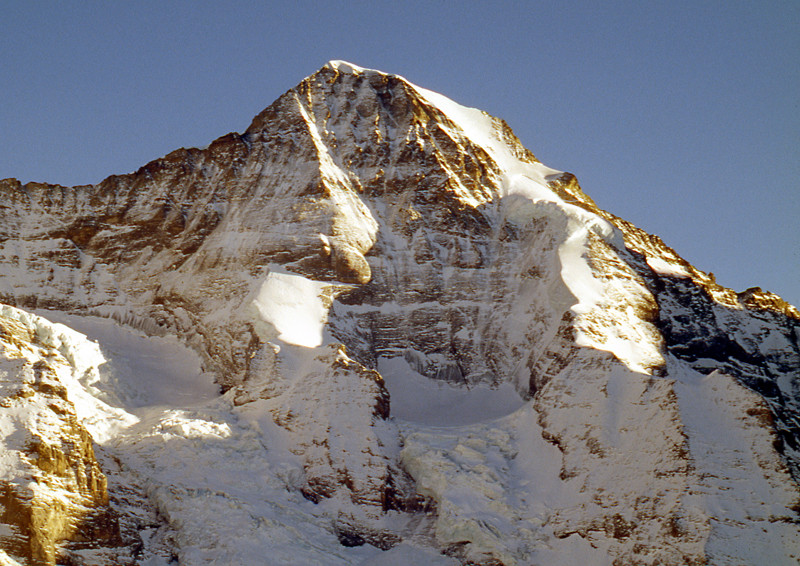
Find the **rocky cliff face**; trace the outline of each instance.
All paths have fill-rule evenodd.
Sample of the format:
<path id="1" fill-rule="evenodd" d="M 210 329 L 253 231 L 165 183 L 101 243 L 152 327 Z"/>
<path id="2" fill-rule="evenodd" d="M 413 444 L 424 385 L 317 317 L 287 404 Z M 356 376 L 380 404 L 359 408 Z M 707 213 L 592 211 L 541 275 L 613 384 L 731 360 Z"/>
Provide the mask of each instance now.
<path id="1" fill-rule="evenodd" d="M 73 487 L 111 526 L 88 539 L 101 546 L 127 548 L 118 533 L 153 528 L 159 536 L 141 537 L 130 559 L 176 556 L 182 563 L 248 563 L 247 545 L 273 548 L 275 564 L 298 560 L 300 543 L 266 533 L 303 532 L 306 564 L 378 563 L 387 557 L 425 552 L 429 563 L 500 564 L 689 564 L 794 563 L 800 544 L 797 521 L 800 414 L 800 312 L 757 287 L 736 295 L 687 263 L 657 238 L 596 207 L 572 175 L 547 168 L 522 146 L 505 123 L 390 75 L 332 61 L 259 114 L 245 133 L 224 135 L 205 149 L 180 149 L 128 175 L 112 177 L 95 186 L 67 187 L 0 181 L 0 300 L 17 307 L 110 318 L 153 336 L 176 336 L 198 354 L 224 394 L 205 408 L 142 410 L 106 395 L 103 410 L 124 422 L 113 431 L 80 427 L 100 409 L 64 410 L 74 453 L 60 452 L 66 465 L 42 470 L 32 483 L 45 486 L 76 466 L 92 471 Z M 224 473 L 201 480 L 163 472 L 196 444 L 221 455 L 245 454 L 263 477 L 244 494 Z M 14 534 L 0 540 L 7 553 L 22 557 L 21 544 L 51 546 L 76 531 L 49 530 L 51 541 L 40 543 L 9 504 L 2 515 Z M 42 356 L 33 334 L 4 354 L 21 368 L 8 381 L 21 387 Z M 211 500 L 219 502 L 232 523 L 237 508 L 253 518 L 234 536 L 199 519 Z M 109 508 L 87 429 L 116 461 Z M 6 475 L 23 478 L 31 457 L 20 457 Z M 76 521 L 83 511 L 63 510 L 63 522 Z M 139 491 L 133 499 L 121 496 L 127 481 Z M 36 560 L 53 563 L 53 551 L 38 551 Z M 276 508 L 291 509 L 291 519 L 275 519 Z M 125 385 L 102 375 L 108 390 Z"/>
<path id="2" fill-rule="evenodd" d="M 3 411 L 0 415 L 0 425 L 4 438 L 0 483 L 0 519 L 4 527 L 0 544 L 5 552 L 32 564 L 54 564 L 57 557 L 61 560 L 78 557 L 87 550 L 112 561 L 122 562 L 115 548 L 124 546 L 115 512 L 109 507 L 106 478 L 95 456 L 92 438 L 77 416 L 75 405 L 69 398 L 67 383 L 77 380 L 85 368 L 85 361 L 77 358 L 86 353 L 76 351 L 51 328 L 41 326 L 23 312 L 5 306 L 0 309 L 0 343 L 2 350 L 0 364 Z"/>

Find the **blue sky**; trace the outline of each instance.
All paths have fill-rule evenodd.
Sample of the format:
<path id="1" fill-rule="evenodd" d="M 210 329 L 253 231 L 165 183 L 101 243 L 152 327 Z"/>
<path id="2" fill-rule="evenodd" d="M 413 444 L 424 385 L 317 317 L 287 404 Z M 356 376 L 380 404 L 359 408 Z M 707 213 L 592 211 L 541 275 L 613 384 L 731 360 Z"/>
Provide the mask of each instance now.
<path id="1" fill-rule="evenodd" d="M 506 119 L 526 146 L 546 165 L 575 173 L 584 189 L 599 205 L 659 236 L 700 269 L 715 273 L 720 283 L 738 290 L 757 285 L 800 303 L 800 1 L 557 2 L 101 2 L 65 3 L 5 0 L 0 23 L 0 176 L 70 185 L 96 183 L 108 175 L 128 172 L 180 146 L 204 145 L 227 132 L 244 130 L 254 115 L 331 58 L 403 75 L 413 82 Z"/>

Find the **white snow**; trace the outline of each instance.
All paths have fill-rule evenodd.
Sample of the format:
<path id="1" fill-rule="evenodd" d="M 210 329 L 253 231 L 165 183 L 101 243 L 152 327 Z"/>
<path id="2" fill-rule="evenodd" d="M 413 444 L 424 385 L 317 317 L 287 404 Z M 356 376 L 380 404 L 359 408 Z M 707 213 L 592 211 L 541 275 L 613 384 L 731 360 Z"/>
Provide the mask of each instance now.
<path id="1" fill-rule="evenodd" d="M 611 563 L 604 550 L 592 546 L 586 539 L 576 535 L 563 538 L 554 536 L 551 519 L 557 511 L 576 506 L 588 500 L 588 495 L 580 492 L 580 486 L 560 478 L 562 455 L 557 447 L 543 439 L 536 411 L 527 403 L 515 411 L 501 418 L 454 427 L 432 427 L 410 422 L 403 425 L 405 444 L 401 454 L 404 465 L 416 480 L 418 491 L 436 499 L 438 510 L 434 527 L 436 540 L 444 547 L 468 540 L 467 557 L 476 561 L 491 554 L 509 566 L 536 564 L 563 566 L 582 564 L 604 565 Z"/>
<path id="2" fill-rule="evenodd" d="M 461 387 L 430 379 L 414 371 L 403 357 L 378 359 L 378 370 L 384 378 L 391 400 L 391 413 L 393 417 L 406 421 L 429 425 L 448 426 L 457 426 L 495 419 L 514 412 L 525 403 L 511 382 L 505 382 L 495 389 L 485 384 L 480 384 L 470 388 Z"/>
<path id="3" fill-rule="evenodd" d="M 73 363 L 58 369 L 58 377 L 68 388 L 68 397 L 75 405 L 78 416 L 102 448 L 121 468 L 125 481 L 140 485 L 165 519 L 181 563 L 191 566 L 202 564 L 234 565 L 262 563 L 266 555 L 273 566 L 301 564 L 323 566 L 344 565 L 387 566 L 421 563 L 444 566 L 455 562 L 431 548 L 408 542 L 386 552 L 367 545 L 352 548 L 341 546 L 333 528 L 339 502 L 312 504 L 296 490 L 303 482 L 303 466 L 285 441 L 285 431 L 275 424 L 260 400 L 235 409 L 229 396 L 220 396 L 208 373 L 202 372 L 198 356 L 174 338 L 149 337 L 107 319 L 69 315 L 49 310 L 40 313 L 69 324 L 85 334 L 21 310 L 3 306 L 2 315 L 18 318 L 34 328 L 40 341 L 57 349 Z M 282 353 L 295 352 L 284 363 L 312 363 L 315 350 L 287 344 Z M 283 307 L 291 318 L 293 290 L 288 290 L 289 300 L 267 299 L 267 312 L 273 315 Z M 145 547 L 141 562 L 150 566 L 167 566 L 169 559 Z M 266 291 L 285 291 L 286 274 L 277 274 Z M 315 295 L 303 281 L 289 279 L 304 292 Z M 0 461 L 0 469 L 16 469 L 15 463 Z M 408 519 L 386 518 L 401 527 Z"/>
<path id="4" fill-rule="evenodd" d="M 0 548 L 0 566 L 22 566 L 22 563 L 15 560 L 4 551 Z"/>
<path id="5" fill-rule="evenodd" d="M 324 326 L 327 319 L 327 308 L 323 303 L 321 295 L 324 288 L 331 285 L 311 280 L 302 276 L 289 273 L 273 266 L 258 290 L 253 302 L 261 319 L 274 327 L 278 338 L 286 343 L 313 348 L 322 344 Z M 267 327 L 265 337 L 275 339 L 274 333 Z"/>
<path id="6" fill-rule="evenodd" d="M 769 461 L 777 461 L 770 433 L 747 409 L 758 409 L 763 401 L 754 393 L 738 383 L 731 377 L 716 371 L 705 376 L 693 370 L 685 363 L 669 359 L 669 374 L 678 380 L 675 388 L 696 471 L 702 482 L 692 497 L 692 504 L 711 517 L 711 532 L 706 547 L 710 563 L 720 566 L 731 566 L 743 564 L 768 564 L 772 566 L 795 566 L 800 560 L 800 533 L 789 509 L 797 502 L 798 492 L 786 469 L 767 465 Z"/>
<path id="7" fill-rule="evenodd" d="M 592 270 L 584 256 L 586 252 L 587 227 L 575 227 L 569 234 L 567 238 L 559 248 L 558 254 L 562 265 L 561 274 L 564 282 L 578 301 L 571 309 L 575 314 L 583 314 L 589 312 L 596 307 L 603 297 L 605 289 L 601 283 L 593 275 Z"/>
<path id="8" fill-rule="evenodd" d="M 36 311 L 40 316 L 62 324 L 84 335 L 88 340 L 97 344 L 102 358 L 96 358 L 98 371 L 94 374 L 91 381 L 84 381 L 83 385 L 95 396 L 109 404 L 115 405 L 137 414 L 137 409 L 156 406 L 189 406 L 201 404 L 219 396 L 219 387 L 214 383 L 212 374 L 203 372 L 199 356 L 180 342 L 176 337 L 153 337 L 120 325 L 113 320 L 92 316 L 69 315 L 56 311 Z"/>
<path id="9" fill-rule="evenodd" d="M 562 173 L 538 163 L 522 163 L 512 155 L 507 145 L 500 139 L 492 117 L 479 109 L 463 106 L 438 93 L 413 85 L 416 90 L 433 105 L 440 109 L 473 142 L 487 150 L 501 168 L 506 171 L 505 185 L 508 195 L 523 188 L 534 195 L 536 200 L 548 200 L 554 202 L 563 202 L 547 186 L 547 177 Z"/>
<path id="10" fill-rule="evenodd" d="M 105 319 L 41 312 L 46 317 L 70 328 L 6 307 L 2 312 L 33 325 L 40 340 L 58 351 L 68 363 L 57 371 L 80 418 L 103 448 L 148 495 L 168 524 L 182 564 L 258 564 L 268 555 L 271 564 L 445 565 L 458 563 L 415 538 L 385 552 L 372 547 L 341 547 L 332 526 L 337 513 L 351 502 L 329 501 L 314 505 L 298 492 L 306 473 L 287 430 L 275 424 L 274 415 L 284 401 L 278 394 L 233 407 L 232 394 L 220 396 L 210 374 L 203 372 L 199 357 L 176 338 L 150 337 Z M 610 564 L 609 542 L 599 530 L 584 535 L 555 532 L 555 525 L 583 515 L 601 490 L 646 493 L 631 477 L 609 477 L 621 469 L 646 474 L 631 461 L 615 467 L 598 465 L 579 479 L 561 476 L 564 453 L 542 437 L 541 415 L 516 392 L 527 388 L 531 372 L 521 363 L 513 375 L 498 376 L 498 386 L 459 387 L 429 379 L 414 371 L 403 357 L 379 358 L 378 366 L 391 396 L 392 421 L 380 423 L 401 429 L 404 443 L 398 455 L 424 494 L 437 501 L 438 514 L 420 520 L 434 522 L 429 533 L 441 547 L 469 541 L 468 555 L 477 560 L 491 553 L 510 564 Z M 633 308 L 619 309 L 605 334 L 586 332 L 581 322 L 619 302 L 621 289 L 596 276 L 588 261 L 588 240 L 594 236 L 621 250 L 622 235 L 605 220 L 558 197 L 548 186 L 559 171 L 517 159 L 505 144 L 491 116 L 415 86 L 420 94 L 450 118 L 456 131 L 487 150 L 501 169 L 501 187 L 494 208 L 498 221 L 524 226 L 539 218 L 565 228 L 556 256 L 539 282 L 517 282 L 504 325 L 508 337 L 523 337 L 531 328 L 529 307 L 538 301 L 557 313 L 569 308 L 576 316 L 576 345 L 613 352 L 632 372 L 619 368 L 595 380 L 591 369 L 570 379 L 558 394 L 576 402 L 544 425 L 573 434 L 581 411 L 592 411 L 600 426 L 579 433 L 596 434 L 609 451 L 627 456 L 632 429 L 646 436 L 648 426 L 665 431 L 670 412 L 657 412 L 663 420 L 641 418 L 660 410 L 643 395 L 645 390 L 671 387 L 671 381 L 641 376 L 659 355 L 659 342 L 646 332 Z M 669 369 L 700 485 L 689 484 L 687 516 L 713 517 L 707 548 L 713 564 L 767 563 L 776 565 L 796 563 L 800 539 L 788 509 L 797 498 L 771 447 L 771 437 L 744 408 L 759 408 L 759 398 L 719 372 L 704 376 L 671 359 Z M 272 265 L 261 279 L 255 279 L 244 309 L 262 340 L 265 360 L 272 351 L 281 376 L 265 373 L 264 380 L 278 392 L 292 388 L 310 404 L 331 392 L 323 360 L 329 303 L 341 285 L 314 281 Z M 373 202 L 375 216 L 345 189 L 328 195 L 333 206 L 347 210 L 362 243 L 374 241 L 387 204 Z M 15 289 L 25 289 L 28 259 L 58 250 L 56 241 L 35 242 L 11 242 L 0 249 L 7 259 L 20 256 L 20 267 L 2 281 Z M 336 165 L 308 108 L 301 108 L 320 153 L 320 175 L 348 188 L 348 175 Z M 236 253 L 243 237 L 258 242 L 256 229 L 221 237 L 220 252 Z M 688 278 L 686 268 L 659 258 L 647 258 L 655 273 Z M 786 348 L 789 340 L 779 332 L 765 332 L 757 346 L 765 352 Z M 543 316 L 536 330 L 543 344 L 550 343 L 559 326 Z M 241 312 L 222 302 L 206 320 L 240 316 Z M 409 243 L 383 225 L 380 235 L 396 249 Z M 328 66 L 346 74 L 368 71 L 343 61 L 330 61 Z M 335 415 L 357 432 L 370 428 L 352 415 Z M 93 298 L 104 297 L 112 276 L 87 264 L 84 269 L 109 280 Z M 338 439 L 351 454 L 361 439 L 354 434 Z M 168 559 L 145 552 L 143 564 L 165 566 Z M 399 302 L 387 302 L 377 309 L 386 313 L 404 309 Z M 0 470 L 11 471 L 16 463 L 0 458 Z M 324 414 L 317 423 L 324 428 L 336 419 Z M 313 375 L 314 380 L 290 384 L 293 377 Z M 410 518 L 387 518 L 406 528 Z M 369 262 L 394 262 L 388 253 Z M 376 306 L 347 306 L 361 313 Z M 14 431 L 4 429 L 0 420 L 0 439 Z M 401 273 L 407 265 L 390 266 Z"/>
<path id="11" fill-rule="evenodd" d="M 447 115 L 463 134 L 488 152 L 503 172 L 500 199 L 502 216 L 505 220 L 524 226 L 533 218 L 548 218 L 555 222 L 565 222 L 565 238 L 558 249 L 561 280 L 574 298 L 570 310 L 577 315 L 576 338 L 579 344 L 611 352 L 632 370 L 647 373 L 655 358 L 661 357 L 648 350 L 642 351 L 640 339 L 642 332 L 636 328 L 646 323 L 630 318 L 630 328 L 623 332 L 612 332 L 610 337 L 599 337 L 597 331 L 587 331 L 582 322 L 582 316 L 602 310 L 618 302 L 614 295 L 613 283 L 596 278 L 587 258 L 590 233 L 598 236 L 613 248 L 621 250 L 625 248 L 622 232 L 603 218 L 582 208 L 564 201 L 550 187 L 549 181 L 561 173 L 537 162 L 531 163 L 521 161 L 512 154 L 508 145 L 501 138 L 494 120 L 487 114 L 477 109 L 462 106 L 440 94 L 414 86 L 421 95 Z"/>
<path id="12" fill-rule="evenodd" d="M 34 314 L 0 304 L 0 315 L 16 320 L 34 330 L 37 340 L 44 346 L 58 351 L 69 364 L 54 367 L 59 380 L 66 387 L 70 401 L 74 404 L 79 417 L 97 442 L 102 442 L 135 423 L 139 419 L 123 409 L 109 404 L 96 395 L 99 391 L 94 385 L 100 380 L 99 368 L 106 360 L 97 344 L 87 340 L 85 336 L 62 324 L 52 323 Z"/>
<path id="13" fill-rule="evenodd" d="M 331 60 L 325 65 L 331 68 L 340 72 L 347 73 L 361 73 L 369 69 L 364 68 L 342 60 Z"/>
<path id="14" fill-rule="evenodd" d="M 647 257 L 647 262 L 653 271 L 661 275 L 669 276 L 679 278 L 687 278 L 691 276 L 683 265 L 668 262 L 661 258 L 655 257 Z"/>
<path id="15" fill-rule="evenodd" d="M 359 566 L 409 566 L 413 565 L 426 566 L 459 566 L 460 563 L 457 559 L 439 554 L 429 549 L 419 548 L 406 543 L 402 543 L 397 546 L 385 552 L 376 553 L 359 564 Z"/>
<path id="16" fill-rule="evenodd" d="M 504 173 L 501 198 L 513 195 L 520 195 L 534 203 L 541 202 L 555 202 L 561 211 L 577 221 L 574 226 L 586 227 L 616 247 L 623 248 L 624 244 L 621 232 L 607 221 L 579 207 L 565 202 L 550 188 L 549 179 L 556 177 L 563 172 L 548 167 L 538 162 L 523 162 L 513 155 L 507 143 L 501 139 L 494 119 L 488 114 L 478 109 L 463 106 L 442 95 L 415 85 L 411 85 L 427 100 L 442 111 L 472 141 L 486 150 Z"/>

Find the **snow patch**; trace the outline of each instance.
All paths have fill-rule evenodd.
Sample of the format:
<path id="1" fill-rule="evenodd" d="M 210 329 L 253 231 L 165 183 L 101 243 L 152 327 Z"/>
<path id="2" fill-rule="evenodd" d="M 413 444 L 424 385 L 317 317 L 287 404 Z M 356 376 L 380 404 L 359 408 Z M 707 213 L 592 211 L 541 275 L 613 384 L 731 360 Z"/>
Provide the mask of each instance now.
<path id="1" fill-rule="evenodd" d="M 327 320 L 328 308 L 322 301 L 322 291 L 328 284 L 316 281 L 280 270 L 276 266 L 272 266 L 266 279 L 260 286 L 252 303 L 262 320 L 273 327 L 279 339 L 289 344 L 313 348 L 321 345 L 323 341 L 323 328 Z M 274 332 L 267 328 L 265 338 L 274 339 Z"/>
<path id="2" fill-rule="evenodd" d="M 381 72 L 376 70 L 366 69 L 357 65 L 341 60 L 329 60 L 325 66 L 342 73 L 347 73 L 356 74 L 366 72 L 364 71 Z"/>
<path id="3" fill-rule="evenodd" d="M 495 419 L 514 412 L 525 404 L 512 383 L 508 382 L 501 383 L 497 388 L 491 388 L 483 383 L 470 388 L 456 386 L 429 378 L 414 371 L 403 357 L 378 359 L 378 370 L 384 378 L 386 387 L 390 395 L 392 416 L 400 420 L 436 426 L 457 426 Z"/>
<path id="4" fill-rule="evenodd" d="M 41 316 L 79 332 L 97 347 L 102 359 L 96 364 L 98 369 L 84 384 L 93 395 L 107 403 L 134 413 L 140 408 L 158 406 L 191 406 L 211 400 L 219 395 L 219 388 L 214 382 L 212 374 L 203 372 L 200 357 L 174 337 L 154 337 L 121 325 L 110 319 L 91 316 L 70 315 L 56 311 L 37 311 Z"/>
<path id="5" fill-rule="evenodd" d="M 689 278 L 690 274 L 685 267 L 679 264 L 668 262 L 661 258 L 655 257 L 647 257 L 647 263 L 654 272 L 660 275 L 679 278 Z"/>
<path id="6" fill-rule="evenodd" d="M 15 560 L 4 551 L 5 550 L 0 549 L 0 566 L 22 566 L 22 563 Z"/>

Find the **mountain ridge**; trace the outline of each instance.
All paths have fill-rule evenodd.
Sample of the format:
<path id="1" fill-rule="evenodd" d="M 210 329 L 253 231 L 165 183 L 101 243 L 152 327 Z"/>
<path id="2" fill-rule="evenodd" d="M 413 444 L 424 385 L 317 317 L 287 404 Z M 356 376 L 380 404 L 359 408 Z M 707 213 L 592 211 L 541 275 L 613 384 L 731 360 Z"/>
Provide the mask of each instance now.
<path id="1" fill-rule="evenodd" d="M 519 143 L 506 123 L 390 75 L 332 61 L 257 115 L 244 133 L 223 135 L 204 149 L 179 149 L 127 175 L 109 177 L 97 185 L 71 188 L 0 181 L 0 301 L 27 309 L 50 309 L 115 319 L 155 335 L 176 335 L 197 352 L 222 389 L 226 410 L 203 425 L 181 425 L 190 443 L 192 426 L 215 431 L 247 425 L 235 445 L 253 433 L 274 457 L 263 461 L 268 485 L 279 484 L 315 506 L 308 519 L 348 548 L 368 543 L 376 548 L 435 549 L 466 563 L 523 564 L 537 561 L 647 564 L 662 561 L 737 563 L 754 550 L 724 542 L 738 536 L 753 548 L 769 550 L 746 533 L 761 524 L 785 544 L 771 550 L 778 563 L 791 555 L 798 458 L 799 418 L 800 316 L 794 307 L 754 288 L 736 295 L 687 263 L 657 238 L 596 207 L 572 175 L 547 168 Z M 172 545 L 185 564 L 230 551 L 242 563 L 254 560 L 220 538 L 218 551 L 202 550 L 185 505 L 167 494 L 185 480 L 149 472 L 137 462 L 172 457 L 120 437 L 101 444 L 148 492 L 161 494 L 150 504 L 182 526 L 171 535 L 164 524 L 154 554 Z M 741 489 L 725 494 L 732 459 L 707 449 L 711 420 L 738 430 L 731 454 L 747 454 L 760 489 L 778 502 L 769 515 Z M 434 404 L 457 398 L 477 414 L 453 434 L 428 428 L 430 410 L 457 417 Z M 116 502 L 130 544 L 149 549 L 130 510 Z M 712 510 L 723 502 L 746 509 L 751 518 L 724 519 Z M 237 489 L 217 478 L 214 489 L 228 499 Z M 204 506 L 203 489 L 191 488 L 191 505 Z M 154 420 L 164 430 L 175 430 L 166 412 Z M 558 498 L 527 486 L 538 483 L 551 487 Z M 647 433 L 644 423 L 658 423 L 658 439 Z M 412 392 L 424 391 L 428 406 Z"/>

